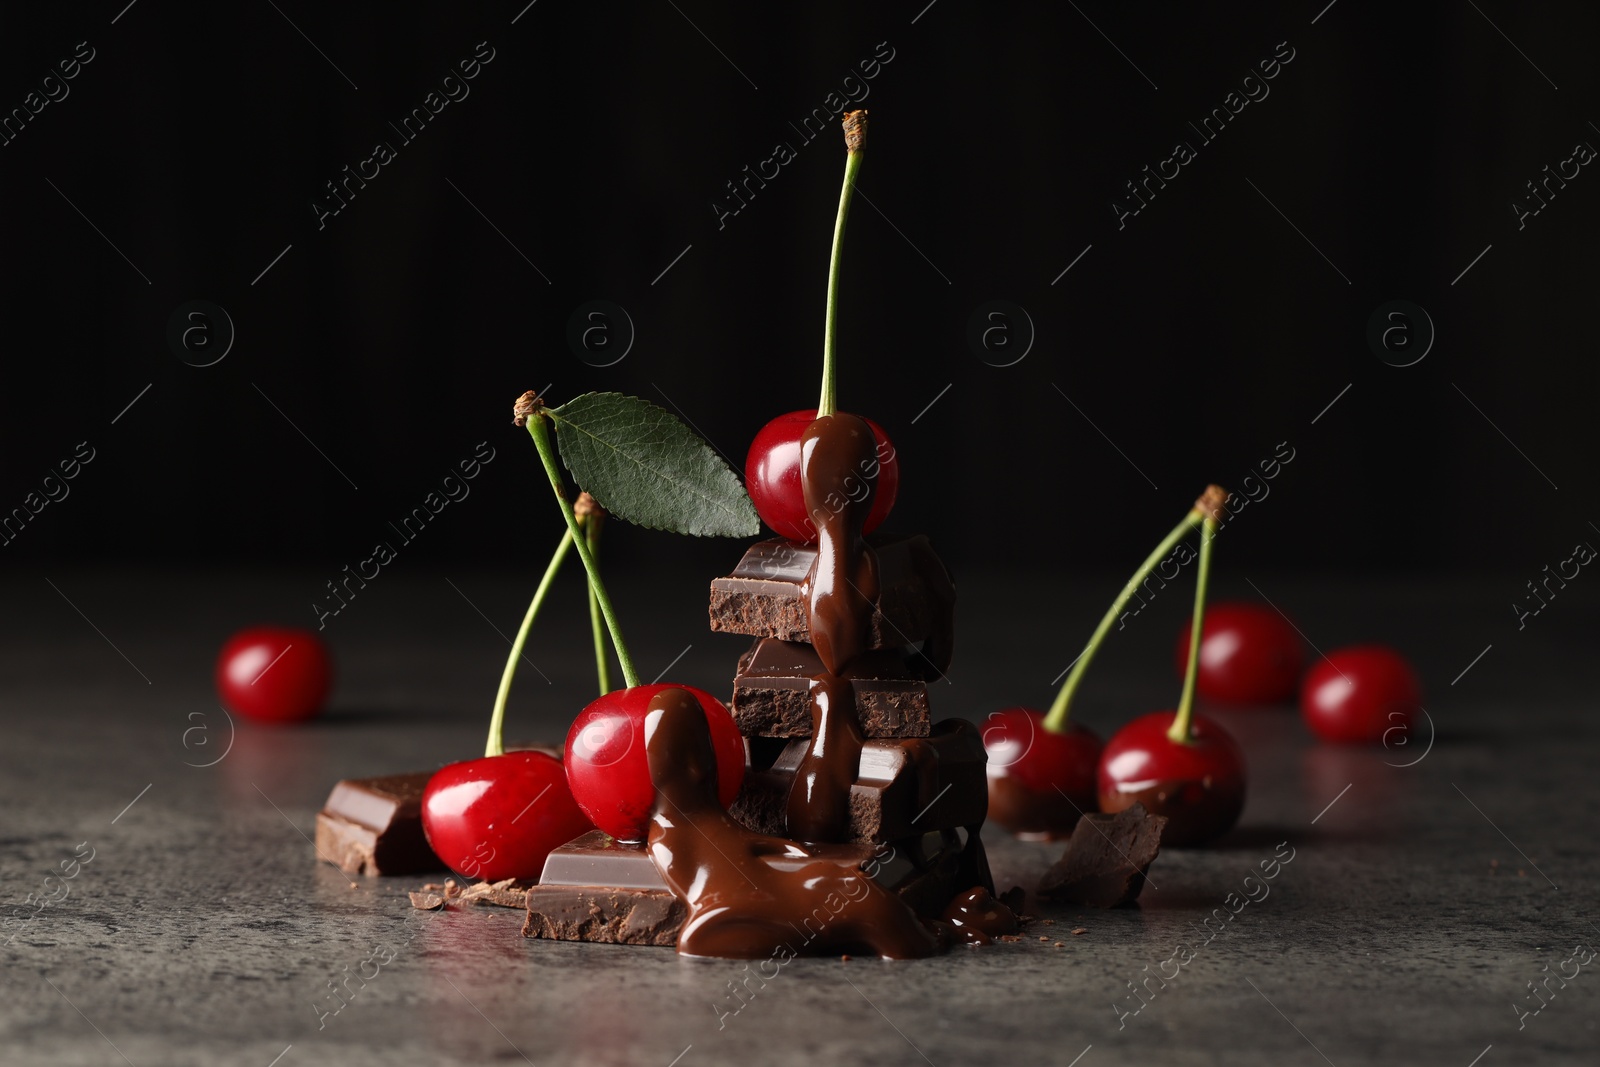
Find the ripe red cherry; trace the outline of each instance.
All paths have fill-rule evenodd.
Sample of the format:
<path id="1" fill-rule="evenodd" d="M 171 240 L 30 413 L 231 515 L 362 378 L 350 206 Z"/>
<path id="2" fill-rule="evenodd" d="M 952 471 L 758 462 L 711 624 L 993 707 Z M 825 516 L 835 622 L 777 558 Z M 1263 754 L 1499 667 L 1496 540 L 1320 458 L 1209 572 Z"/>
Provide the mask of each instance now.
<path id="1" fill-rule="evenodd" d="M 1339 743 L 1376 743 L 1382 741 L 1387 730 L 1408 727 L 1421 701 L 1421 686 L 1415 671 L 1397 652 L 1384 646 L 1368 645 L 1338 649 L 1314 665 L 1305 677 L 1301 691 L 1301 710 L 1306 723 L 1321 740 Z"/>
<path id="2" fill-rule="evenodd" d="M 1141 802 L 1150 813 L 1168 816 L 1161 843 L 1175 845 L 1198 844 L 1223 834 L 1237 822 L 1245 799 L 1245 767 L 1242 752 L 1235 740 L 1215 722 L 1195 714 L 1191 722 L 1191 742 L 1178 744 L 1166 735 L 1176 715 L 1172 710 L 1145 715 L 1125 725 L 1106 743 L 1097 772 L 1100 810 L 1113 814 Z"/>
<path id="3" fill-rule="evenodd" d="M 592 829 L 573 799 L 561 763 L 546 753 L 519 751 L 446 765 L 434 774 L 423 792 L 421 818 L 425 836 L 433 850 L 448 867 L 470 878 L 491 881 L 510 878 L 538 880 L 549 851 Z"/>
<path id="4" fill-rule="evenodd" d="M 816 526 L 807 513 L 801 486 L 801 437 L 816 417 L 816 408 L 782 414 L 766 424 L 757 434 L 749 450 L 745 471 L 746 488 L 758 513 L 766 525 L 781 536 L 803 543 L 816 541 Z M 899 483 L 899 461 L 892 442 L 882 427 L 871 419 L 867 419 L 877 444 L 878 469 L 875 496 L 864 526 L 864 532 L 870 532 L 882 523 L 894 505 Z"/>
<path id="5" fill-rule="evenodd" d="M 1066 731 L 1058 733 L 1044 729 L 1044 712 L 1026 707 L 1011 707 L 990 714 L 984 725 L 983 739 L 986 750 L 990 820 L 1027 839 L 1051 839 L 1069 836 L 1082 813 L 1097 810 L 1096 771 L 1103 744 L 1097 734 L 1070 720 Z"/>
<path id="6" fill-rule="evenodd" d="M 573 797 L 595 826 L 620 841 L 641 841 L 646 837 L 656 793 L 648 768 L 644 722 L 652 696 L 663 690 L 681 687 L 694 695 L 705 711 L 718 767 L 718 799 L 725 808 L 735 800 L 742 784 L 745 764 L 744 741 L 728 709 L 710 693 L 688 686 L 652 683 L 606 694 L 585 707 L 570 727 L 565 746 L 565 768 Z"/>
<path id="7" fill-rule="evenodd" d="M 1268 606 L 1249 602 L 1225 602 L 1207 606 L 1204 617 L 1197 682 L 1198 692 L 1209 699 L 1221 702 L 1259 704 L 1285 702 L 1294 695 L 1304 663 L 1303 641 L 1288 620 Z M 1175 658 L 1178 672 L 1181 676 L 1187 668 L 1192 625 L 1192 617 L 1180 633 Z"/>
<path id="8" fill-rule="evenodd" d="M 264 626 L 240 630 L 229 639 L 218 654 L 215 677 L 219 698 L 231 710 L 256 721 L 279 723 L 302 721 L 319 713 L 331 686 L 332 669 L 330 653 L 317 634 L 307 629 Z"/>

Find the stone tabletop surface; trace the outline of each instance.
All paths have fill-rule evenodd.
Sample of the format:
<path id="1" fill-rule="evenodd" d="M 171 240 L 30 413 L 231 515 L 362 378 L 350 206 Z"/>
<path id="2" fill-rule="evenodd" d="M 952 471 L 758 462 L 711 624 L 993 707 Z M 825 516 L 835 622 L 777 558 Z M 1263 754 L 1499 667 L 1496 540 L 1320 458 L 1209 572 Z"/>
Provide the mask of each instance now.
<path id="1" fill-rule="evenodd" d="M 1249 576 L 1321 650 L 1372 639 L 1406 649 L 1425 678 L 1428 715 L 1382 749 L 1333 748 L 1313 742 L 1293 708 L 1216 712 L 1248 753 L 1251 790 L 1240 827 L 1214 847 L 1163 852 L 1138 907 L 1109 911 L 1038 906 L 1022 941 L 912 962 L 805 958 L 751 979 L 743 963 L 679 958 L 672 950 L 526 941 L 513 909 L 413 910 L 406 895 L 427 878 L 348 879 L 317 859 L 307 836 L 328 789 L 340 778 L 422 769 L 477 755 L 507 645 L 536 576 L 461 572 L 385 574 L 327 626 L 341 676 L 328 714 L 306 726 L 270 729 L 231 719 L 218 706 L 209 676 L 225 634 L 250 622 L 304 619 L 326 576 L 312 573 L 20 572 L 0 575 L 0 923 L 0 1064 L 101 1065 L 627 1064 L 642 1067 L 799 1063 L 1140 1065 L 1235 1064 L 1594 1064 L 1600 1009 L 1600 864 L 1595 857 L 1598 609 L 1575 594 L 1519 628 L 1501 602 L 1518 578 L 1359 581 Z M 934 694 L 936 713 L 977 719 L 1009 703 L 1045 704 L 1118 579 L 964 577 L 956 665 Z M 703 575 L 668 573 L 629 581 L 617 596 L 642 672 L 725 692 L 744 641 L 706 631 Z M 1187 610 L 1187 590 L 1158 598 L 1113 639 L 1083 690 L 1080 719 L 1101 731 L 1176 701 L 1171 645 Z M 510 734 L 556 740 L 594 687 L 580 589 L 565 578 L 533 638 L 511 707 Z M 1017 842 L 993 825 L 985 831 L 998 884 L 1032 886 L 1061 847 Z M 45 883 L 65 860 L 76 877 Z"/>

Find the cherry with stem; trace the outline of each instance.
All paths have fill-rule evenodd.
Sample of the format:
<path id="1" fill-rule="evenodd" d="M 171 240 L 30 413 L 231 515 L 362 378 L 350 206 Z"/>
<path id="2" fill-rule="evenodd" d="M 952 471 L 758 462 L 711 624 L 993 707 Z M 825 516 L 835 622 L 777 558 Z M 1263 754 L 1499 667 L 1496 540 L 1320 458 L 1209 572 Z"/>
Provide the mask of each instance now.
<path id="1" fill-rule="evenodd" d="M 805 505 L 801 481 L 801 439 L 813 421 L 837 414 L 837 318 L 845 229 L 859 171 L 863 162 L 868 112 L 859 110 L 844 114 L 843 125 L 847 156 L 830 257 L 824 333 L 822 384 L 817 408 L 789 412 L 772 419 L 757 433 L 747 454 L 744 479 L 752 501 L 763 522 L 779 535 L 804 544 L 817 541 L 816 524 Z M 866 418 L 876 445 L 875 470 L 859 474 L 876 478 L 876 490 L 862 531 L 870 533 L 884 521 L 894 506 L 900 478 L 899 461 L 892 442 L 880 424 Z"/>
<path id="2" fill-rule="evenodd" d="M 1113 813 L 1141 803 L 1150 813 L 1167 817 L 1162 844 L 1183 845 L 1203 843 L 1232 829 L 1243 809 L 1246 781 L 1243 755 L 1236 741 L 1218 723 L 1194 713 L 1194 697 L 1199 664 L 1198 647 L 1202 632 L 1213 542 L 1220 523 L 1219 514 L 1228 497 L 1225 491 L 1212 485 L 1194 506 L 1203 528 L 1199 555 L 1190 656 L 1178 709 L 1147 714 L 1123 726 L 1107 743 L 1100 759 L 1097 781 L 1101 811 Z"/>
<path id="3" fill-rule="evenodd" d="M 446 765 L 434 774 L 423 791 L 421 816 L 424 833 L 435 853 L 451 868 L 473 878 L 495 881 L 507 878 L 538 879 L 549 851 L 587 831 L 591 825 L 573 798 L 561 762 L 544 753 L 531 751 L 504 752 L 503 722 L 511 688 L 529 634 L 554 581 L 575 540 L 570 530 L 559 540 L 514 639 L 496 696 L 483 758 Z"/>

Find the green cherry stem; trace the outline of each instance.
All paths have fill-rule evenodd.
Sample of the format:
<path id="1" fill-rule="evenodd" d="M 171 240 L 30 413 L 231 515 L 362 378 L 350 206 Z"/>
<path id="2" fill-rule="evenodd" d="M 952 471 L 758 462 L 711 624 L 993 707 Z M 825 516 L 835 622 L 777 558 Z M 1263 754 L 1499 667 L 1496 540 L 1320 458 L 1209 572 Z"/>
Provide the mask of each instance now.
<path id="1" fill-rule="evenodd" d="M 1207 511 L 1200 544 L 1195 597 L 1188 660 L 1180 702 L 1173 722 L 1168 732 L 1168 738 L 1177 744 L 1188 744 L 1191 740 L 1191 725 L 1198 670 L 1204 613 L 1208 587 L 1211 556 L 1211 544 L 1219 527 L 1213 511 Z"/>
<path id="2" fill-rule="evenodd" d="M 598 597 L 592 585 L 587 590 L 599 692 L 603 696 L 612 690 L 609 653 L 606 644 L 605 626 Z M 590 510 L 579 516 L 584 527 L 586 544 L 590 554 L 598 560 L 599 539 L 604 522 L 605 512 L 586 494 L 580 494 L 580 503 L 587 499 Z"/>
<path id="3" fill-rule="evenodd" d="M 1044 727 L 1053 732 L 1065 732 L 1068 723 L 1071 703 L 1083 676 L 1116 620 L 1139 586 L 1157 566 L 1189 532 L 1202 522 L 1202 514 L 1197 510 L 1192 510 L 1147 557 L 1128 581 L 1101 620 L 1086 646 L 1073 666 L 1044 720 Z"/>
<path id="4" fill-rule="evenodd" d="M 826 307 L 822 386 L 817 413 L 818 417 L 832 415 L 836 409 L 836 338 L 837 304 L 844 233 L 857 175 L 864 155 L 864 141 L 867 129 L 867 110 L 858 110 L 845 113 L 843 123 L 847 152 L 847 160 L 834 231 L 830 263 Z"/>
<path id="5" fill-rule="evenodd" d="M 493 709 L 485 753 L 486 757 L 503 755 L 503 720 L 512 684 L 528 635 L 552 584 L 573 543 L 571 532 L 563 535 L 554 552 L 526 612 L 511 648 L 502 676 Z"/>
<path id="6" fill-rule="evenodd" d="M 536 446 L 575 545 L 586 569 L 590 586 L 597 599 L 615 648 L 626 687 L 633 688 L 640 684 L 633 662 L 621 634 L 615 611 L 587 542 L 579 525 L 571 503 L 567 500 L 561 474 L 557 465 L 554 445 L 550 437 L 548 418 L 535 397 L 528 402 L 529 411 L 523 412 L 519 401 L 518 418 L 525 421 L 526 427 Z"/>

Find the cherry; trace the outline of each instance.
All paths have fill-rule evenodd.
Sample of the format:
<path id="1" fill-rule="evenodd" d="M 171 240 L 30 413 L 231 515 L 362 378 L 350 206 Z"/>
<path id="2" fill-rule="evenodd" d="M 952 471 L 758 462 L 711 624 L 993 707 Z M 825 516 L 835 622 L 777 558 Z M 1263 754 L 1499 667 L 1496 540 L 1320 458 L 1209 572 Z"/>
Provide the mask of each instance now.
<path id="1" fill-rule="evenodd" d="M 1325 741 L 1340 743 L 1379 743 L 1391 728 L 1407 728 L 1421 701 L 1421 685 L 1414 670 L 1401 655 L 1386 646 L 1366 645 L 1338 649 L 1313 666 L 1304 679 L 1300 698 L 1303 717 L 1312 732 Z"/>
<path id="2" fill-rule="evenodd" d="M 806 544 L 817 540 L 817 527 L 805 508 L 801 484 L 801 437 L 817 416 L 816 408 L 782 414 L 765 425 L 757 434 L 749 450 L 745 470 L 746 487 L 760 517 L 776 534 Z M 899 463 L 895 449 L 883 427 L 867 418 L 877 445 L 876 468 L 858 472 L 863 484 L 875 477 L 877 489 L 864 526 L 864 532 L 870 532 L 884 522 L 895 502 L 899 481 Z"/>
<path id="3" fill-rule="evenodd" d="M 1245 766 L 1241 749 L 1231 735 L 1209 719 L 1196 715 L 1189 720 L 1189 741 L 1174 741 L 1169 733 L 1178 714 L 1172 710 L 1143 715 L 1118 730 L 1106 744 L 1098 769 L 1099 806 L 1103 812 L 1116 813 L 1139 801 L 1150 813 L 1165 815 L 1169 820 L 1162 834 L 1162 844 L 1184 845 L 1201 843 L 1221 835 L 1235 824 L 1243 808 L 1245 792 Z"/>
<path id="4" fill-rule="evenodd" d="M 1287 619 L 1268 606 L 1249 602 L 1225 602 L 1207 606 L 1202 627 L 1197 689 L 1203 696 L 1215 701 L 1248 704 L 1270 704 L 1288 700 L 1294 694 L 1304 662 L 1304 647 L 1300 636 Z M 1187 669 L 1193 619 L 1184 625 L 1174 657 L 1180 675 Z"/>
<path id="5" fill-rule="evenodd" d="M 565 773 L 576 803 L 598 828 L 621 841 L 643 841 L 648 828 L 656 793 L 650 776 L 645 739 L 645 722 L 652 696 L 666 689 L 680 688 L 694 695 L 705 712 L 716 757 L 719 801 L 726 808 L 738 795 L 743 779 L 745 761 L 744 742 L 731 714 L 719 700 L 701 689 L 662 683 L 636 686 L 604 695 L 585 707 L 570 727 L 565 746 Z"/>
<path id="6" fill-rule="evenodd" d="M 286 723 L 307 720 L 319 713 L 331 687 L 332 669 L 330 652 L 315 632 L 299 628 L 263 626 L 241 630 L 228 639 L 218 655 L 215 678 L 220 699 L 231 710 L 259 722 Z"/>
<path id="7" fill-rule="evenodd" d="M 548 852 L 593 828 L 572 797 L 561 763 L 547 754 L 527 750 L 448 764 L 435 773 L 424 790 L 421 815 L 423 830 L 431 848 L 448 867 L 470 878 L 493 881 L 509 878 L 538 880 Z"/>
<path id="8" fill-rule="evenodd" d="M 1044 712 L 1026 707 L 1012 707 L 990 713 L 982 734 L 986 752 L 990 819 L 1021 837 L 1045 839 L 1069 837 L 1081 814 L 1097 809 L 1096 771 L 1103 743 L 1095 733 L 1072 721 L 1062 733 L 1046 729 Z"/>

